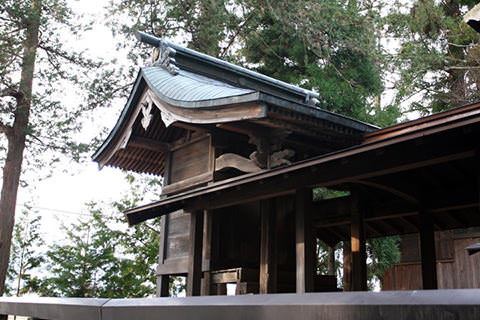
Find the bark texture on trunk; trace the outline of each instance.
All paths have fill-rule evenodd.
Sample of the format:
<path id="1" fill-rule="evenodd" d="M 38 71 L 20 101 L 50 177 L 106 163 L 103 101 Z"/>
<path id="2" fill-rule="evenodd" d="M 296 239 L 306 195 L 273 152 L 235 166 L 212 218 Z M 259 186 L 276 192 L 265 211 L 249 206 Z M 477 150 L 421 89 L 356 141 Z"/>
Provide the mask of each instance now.
<path id="1" fill-rule="evenodd" d="M 0 199 L 0 296 L 4 294 L 6 276 L 9 260 L 12 234 L 13 230 L 16 204 L 26 138 L 29 123 L 29 119 L 32 100 L 32 92 L 36 53 L 38 43 L 41 9 L 42 5 L 41 0 L 31 0 L 31 13 L 25 21 L 26 25 L 23 59 L 22 64 L 21 78 L 17 96 L 16 94 L 17 107 L 14 113 L 14 122 L 12 127 L 8 127 L 4 130 L 8 140 L 7 158 L 3 170 L 3 182 Z"/>

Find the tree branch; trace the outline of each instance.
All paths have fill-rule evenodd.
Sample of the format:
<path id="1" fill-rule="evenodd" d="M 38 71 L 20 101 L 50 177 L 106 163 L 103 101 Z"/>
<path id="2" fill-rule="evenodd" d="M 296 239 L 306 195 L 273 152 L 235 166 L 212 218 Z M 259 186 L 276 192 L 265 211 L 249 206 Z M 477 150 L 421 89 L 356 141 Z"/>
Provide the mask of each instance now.
<path id="1" fill-rule="evenodd" d="M 221 53 L 220 56 L 222 58 L 224 57 L 228 50 L 233 44 L 235 40 L 242 30 L 247 24 L 253 15 L 253 14 L 255 10 L 252 10 L 252 11 L 247 17 L 244 21 L 237 29 L 234 34 L 230 37 L 229 42 L 226 47 L 223 48 Z"/>
<path id="2" fill-rule="evenodd" d="M 0 97 L 12 97 L 16 99 L 17 101 L 20 100 L 24 97 L 24 94 L 17 89 L 19 88 L 12 87 L 8 87 L 0 91 Z"/>
<path id="3" fill-rule="evenodd" d="M 2 133 L 6 135 L 7 139 L 10 139 L 14 134 L 13 129 L 12 127 L 5 124 L 1 122 L 0 123 L 0 133 Z"/>

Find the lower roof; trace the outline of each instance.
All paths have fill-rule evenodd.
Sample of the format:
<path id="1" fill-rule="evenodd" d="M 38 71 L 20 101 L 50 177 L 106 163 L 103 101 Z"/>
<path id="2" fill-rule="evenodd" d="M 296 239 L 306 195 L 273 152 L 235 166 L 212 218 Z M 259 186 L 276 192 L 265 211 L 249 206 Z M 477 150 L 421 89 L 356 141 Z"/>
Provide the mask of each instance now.
<path id="1" fill-rule="evenodd" d="M 476 170 L 474 158 L 478 156 L 480 129 L 480 104 L 472 104 L 432 116 L 401 124 L 366 135 L 366 139 L 363 144 L 283 167 L 242 176 L 169 197 L 153 203 L 126 211 L 127 220 L 131 225 L 181 209 L 189 210 L 217 208 L 294 193 L 297 188 L 318 186 L 343 187 L 358 184 L 380 188 L 385 192 L 404 200 L 416 210 L 420 200 L 418 195 L 413 192 L 415 184 L 423 180 L 416 177 L 421 173 L 427 175 L 430 184 L 437 179 L 442 179 L 446 184 L 463 192 L 467 197 L 466 204 L 459 204 L 455 208 L 472 210 L 471 204 L 478 203 L 478 195 L 469 191 L 476 188 Z M 432 199 L 445 200 L 444 208 L 451 208 L 460 197 L 448 202 L 443 195 L 432 193 Z M 464 175 L 455 175 L 438 166 L 451 163 Z M 465 225 L 470 226 L 480 224 L 480 215 L 468 219 Z M 410 179 L 416 180 L 404 184 L 406 188 L 400 188 L 393 182 Z M 444 222 L 444 229 L 458 227 L 457 224 Z M 425 184 L 418 188 L 426 188 Z"/>

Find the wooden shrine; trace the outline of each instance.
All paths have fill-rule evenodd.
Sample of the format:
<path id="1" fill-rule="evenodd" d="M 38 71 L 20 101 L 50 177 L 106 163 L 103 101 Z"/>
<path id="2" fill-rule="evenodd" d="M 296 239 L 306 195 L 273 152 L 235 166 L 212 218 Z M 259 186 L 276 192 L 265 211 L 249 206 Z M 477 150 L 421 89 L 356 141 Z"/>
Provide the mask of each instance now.
<path id="1" fill-rule="evenodd" d="M 422 281 L 424 289 L 437 287 L 434 231 L 480 226 L 479 197 L 480 172 L 479 161 L 480 105 L 471 105 L 383 129 L 318 108 L 319 94 L 265 76 L 220 60 L 144 34 L 138 34 L 141 40 L 155 47 L 151 66 L 141 69 L 128 100 L 115 127 L 94 157 L 101 167 L 107 166 L 164 176 L 163 197 L 157 202 L 127 211 L 128 223 L 135 224 L 156 217 L 162 218 L 158 273 L 158 295 L 168 296 L 168 280 L 171 275 L 187 275 L 187 295 L 225 294 L 226 283 L 237 283 L 237 293 L 260 293 L 330 291 L 338 290 L 336 277 L 316 275 L 316 238 L 332 246 L 345 241 L 343 290 L 366 290 L 366 265 L 365 238 L 419 233 Z M 314 202 L 312 190 L 318 186 L 344 191 L 345 196 Z"/>

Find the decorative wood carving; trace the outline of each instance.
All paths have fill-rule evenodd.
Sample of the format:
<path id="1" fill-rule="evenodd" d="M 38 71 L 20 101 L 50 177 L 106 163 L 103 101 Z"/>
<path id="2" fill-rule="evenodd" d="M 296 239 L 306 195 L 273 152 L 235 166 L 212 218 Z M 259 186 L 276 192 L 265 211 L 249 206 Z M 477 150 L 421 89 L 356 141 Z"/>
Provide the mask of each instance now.
<path id="1" fill-rule="evenodd" d="M 227 153 L 218 157 L 215 161 L 215 171 L 219 171 L 228 168 L 234 168 L 247 173 L 257 172 L 262 169 L 257 165 L 255 161 L 248 159 L 236 154 L 231 153 Z"/>
<path id="2" fill-rule="evenodd" d="M 150 93 L 147 93 L 144 98 L 144 101 L 141 103 L 142 107 L 142 111 L 143 117 L 141 121 L 142 127 L 146 130 L 147 130 L 152 118 L 151 109 L 152 111 L 153 102 Z"/>
<path id="3" fill-rule="evenodd" d="M 162 41 L 159 47 L 155 48 L 152 58 L 153 62 L 153 66 L 159 66 L 163 68 L 173 75 L 177 75 L 180 70 L 176 65 L 175 56 L 176 50 L 172 48 L 167 45 Z"/>
<path id="4" fill-rule="evenodd" d="M 283 165 L 290 165 L 291 163 L 288 159 L 292 158 L 295 154 L 294 150 L 286 149 L 281 151 L 275 152 L 270 156 L 270 167 L 272 168 Z"/>
<path id="5" fill-rule="evenodd" d="M 292 163 L 288 159 L 292 158 L 295 154 L 294 150 L 287 149 L 279 151 L 273 153 L 269 156 L 264 152 L 255 151 L 249 156 L 252 162 L 256 165 L 261 168 L 266 168 L 267 166 L 263 163 L 268 163 L 268 167 L 272 168 L 277 167 L 283 165 L 289 165 Z M 268 158 L 265 162 L 264 157 Z"/>

